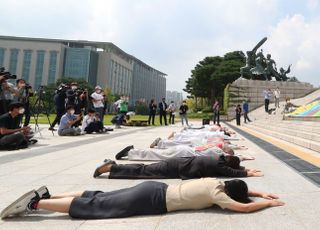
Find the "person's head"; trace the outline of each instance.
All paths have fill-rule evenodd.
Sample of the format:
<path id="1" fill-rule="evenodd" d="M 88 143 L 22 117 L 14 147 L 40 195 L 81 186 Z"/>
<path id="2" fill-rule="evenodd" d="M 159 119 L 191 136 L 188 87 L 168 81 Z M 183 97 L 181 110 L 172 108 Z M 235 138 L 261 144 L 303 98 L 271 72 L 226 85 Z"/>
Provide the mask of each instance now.
<path id="1" fill-rule="evenodd" d="M 238 179 L 233 179 L 235 180 L 224 181 L 225 185 L 224 190 L 227 195 L 232 199 L 238 202 L 243 203 L 248 203 L 252 202 L 249 197 L 248 192 L 248 188 L 247 184 L 243 181 Z"/>
<path id="2" fill-rule="evenodd" d="M 150 101 L 151 104 L 155 102 L 154 98 L 153 100 L 152 98 Z"/>
<path id="3" fill-rule="evenodd" d="M 162 102 L 165 102 L 165 98 L 162 98 Z"/>
<path id="4" fill-rule="evenodd" d="M 232 155 L 233 157 L 234 153 L 234 152 L 232 148 L 226 146 L 221 149 L 227 154 L 230 155 Z"/>
<path id="5" fill-rule="evenodd" d="M 95 87 L 95 92 L 99 94 L 103 93 L 102 92 L 102 89 L 99 85 Z"/>
<path id="6" fill-rule="evenodd" d="M 92 117 L 95 115 L 96 111 L 93 109 L 88 109 L 88 114 L 91 118 Z"/>
<path id="7" fill-rule="evenodd" d="M 174 104 L 174 101 L 171 101 L 171 104 Z"/>
<path id="8" fill-rule="evenodd" d="M 70 86 L 72 90 L 76 90 L 78 88 L 78 84 L 76 82 L 72 82 L 70 85 Z"/>
<path id="9" fill-rule="evenodd" d="M 241 107 L 239 103 L 237 106 L 239 109 Z"/>
<path id="10" fill-rule="evenodd" d="M 271 54 L 267 54 L 267 59 L 270 59 L 271 58 Z"/>
<path id="11" fill-rule="evenodd" d="M 236 169 L 240 169 L 243 167 L 240 167 L 240 159 L 237 157 L 229 155 L 228 155 L 226 156 L 225 157 L 225 165 L 231 168 Z"/>
<path id="12" fill-rule="evenodd" d="M 17 79 L 16 82 L 16 84 L 18 88 L 22 88 L 26 86 L 26 83 L 24 79 Z"/>
<path id="13" fill-rule="evenodd" d="M 73 105 L 68 105 L 66 108 L 67 113 L 73 115 L 75 113 L 75 109 Z"/>
<path id="14" fill-rule="evenodd" d="M 10 112 L 12 116 L 16 116 L 20 114 L 23 114 L 25 110 L 23 105 L 22 103 L 14 102 L 16 103 L 11 103 L 9 106 L 9 112 Z"/>
<path id="15" fill-rule="evenodd" d="M 183 104 L 185 105 L 187 103 L 186 100 L 183 100 Z"/>

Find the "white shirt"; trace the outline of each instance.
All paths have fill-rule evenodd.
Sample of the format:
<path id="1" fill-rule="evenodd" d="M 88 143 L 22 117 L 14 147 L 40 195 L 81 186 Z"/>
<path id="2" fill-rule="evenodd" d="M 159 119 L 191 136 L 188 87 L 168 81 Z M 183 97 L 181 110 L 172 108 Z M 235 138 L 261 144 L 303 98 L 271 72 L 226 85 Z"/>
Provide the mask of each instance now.
<path id="1" fill-rule="evenodd" d="M 82 128 L 81 128 L 83 132 L 87 126 L 91 123 L 95 121 L 95 117 L 94 116 L 90 117 L 91 116 L 87 115 L 83 118 L 82 124 Z"/>
<path id="2" fill-rule="evenodd" d="M 280 91 L 279 90 L 275 90 L 274 93 L 275 98 L 280 98 Z"/>
<path id="3" fill-rule="evenodd" d="M 95 92 L 91 94 L 92 99 L 94 99 L 93 102 L 94 109 L 95 108 L 100 108 L 104 107 L 104 102 L 103 104 L 104 99 L 102 94 L 99 94 Z"/>

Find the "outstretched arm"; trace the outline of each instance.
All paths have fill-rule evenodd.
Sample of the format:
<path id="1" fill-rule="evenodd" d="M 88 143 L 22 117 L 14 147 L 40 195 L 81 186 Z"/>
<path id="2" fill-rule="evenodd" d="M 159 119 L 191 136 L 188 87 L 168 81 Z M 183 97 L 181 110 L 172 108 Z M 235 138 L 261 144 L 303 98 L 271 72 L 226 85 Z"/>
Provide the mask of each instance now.
<path id="1" fill-rule="evenodd" d="M 255 191 L 249 190 L 248 193 L 249 196 L 252 197 L 259 197 L 269 200 L 275 199 L 279 199 L 279 197 L 277 195 L 269 193 Z"/>
<path id="2" fill-rule="evenodd" d="M 283 206 L 285 203 L 279 200 L 275 199 L 271 200 L 268 200 L 256 202 L 245 204 L 237 202 L 232 203 L 227 206 L 226 208 L 233 211 L 247 213 L 253 212 L 270 207 Z"/>

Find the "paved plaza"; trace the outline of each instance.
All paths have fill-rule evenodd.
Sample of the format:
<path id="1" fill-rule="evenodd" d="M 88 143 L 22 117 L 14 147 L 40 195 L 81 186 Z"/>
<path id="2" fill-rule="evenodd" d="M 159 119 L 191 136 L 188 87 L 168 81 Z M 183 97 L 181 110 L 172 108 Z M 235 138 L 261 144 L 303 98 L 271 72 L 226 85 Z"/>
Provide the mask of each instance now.
<path id="1" fill-rule="evenodd" d="M 254 156 L 256 160 L 243 162 L 246 167 L 261 169 L 265 175 L 260 178 L 244 178 L 250 187 L 258 190 L 271 192 L 279 195 L 286 205 L 282 207 L 276 207 L 249 214 L 234 213 L 214 207 L 206 210 L 198 211 L 184 211 L 155 216 L 144 216 L 121 219 L 93 220 L 75 220 L 64 214 L 57 214 L 41 210 L 37 215 L 31 215 L 21 218 L 17 218 L 0 221 L 0 229 L 95 229 L 110 229 L 114 230 L 121 229 L 139 230 L 150 229 L 207 229 L 282 229 L 319 229 L 320 223 L 319 217 L 320 209 L 320 190 L 318 186 L 304 177 L 281 161 L 241 135 L 237 134 L 242 140 L 234 143 L 245 145 L 250 149 L 241 152 L 241 153 Z M 139 183 L 144 180 L 111 180 L 103 176 L 99 179 L 94 179 L 92 175 L 95 168 L 106 158 L 114 159 L 114 155 L 125 146 L 133 144 L 137 148 L 147 148 L 156 137 L 167 137 L 171 131 L 177 131 L 181 129 L 180 125 L 165 127 L 126 127 L 104 135 L 90 135 L 75 137 L 62 137 L 54 136 L 43 126 L 42 137 L 37 145 L 28 149 L 10 152 L 0 151 L 0 195 L 1 199 L 0 210 L 5 207 L 19 196 L 29 190 L 47 185 L 51 193 L 88 190 L 100 190 L 109 191 L 129 187 Z M 160 180 L 172 184 L 180 180 Z M 122 164 L 128 161 L 121 161 Z"/>

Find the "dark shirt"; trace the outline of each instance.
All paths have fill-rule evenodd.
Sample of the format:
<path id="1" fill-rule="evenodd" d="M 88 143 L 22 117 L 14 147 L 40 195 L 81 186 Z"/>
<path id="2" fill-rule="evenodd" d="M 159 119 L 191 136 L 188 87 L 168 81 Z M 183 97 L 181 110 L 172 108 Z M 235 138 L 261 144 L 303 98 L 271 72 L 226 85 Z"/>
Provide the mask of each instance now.
<path id="1" fill-rule="evenodd" d="M 149 110 L 150 114 L 156 114 L 157 105 L 153 103 L 150 103 L 149 106 Z"/>
<path id="2" fill-rule="evenodd" d="M 188 106 L 186 105 L 181 105 L 179 109 L 180 110 L 180 114 L 182 115 L 187 113 L 188 109 Z"/>
<path id="3" fill-rule="evenodd" d="M 239 107 L 240 108 L 236 108 L 236 115 L 241 115 L 242 111 L 243 110 Z"/>
<path id="4" fill-rule="evenodd" d="M 20 128 L 20 124 L 21 118 L 20 116 L 16 116 L 15 118 L 12 117 L 10 113 L 6 113 L 0 116 L 0 128 L 12 129 L 16 129 Z M 1 134 L 0 133 L 0 138 L 4 136 L 6 136 Z"/>
<path id="5" fill-rule="evenodd" d="M 224 156 L 215 157 L 209 156 L 197 156 L 193 157 L 180 158 L 179 166 L 179 173 L 181 179 L 187 179 L 207 177 L 216 177 L 220 176 L 229 177 L 246 177 L 248 173 L 244 170 L 236 169 L 226 166 L 226 162 Z"/>
<path id="6" fill-rule="evenodd" d="M 62 110 L 60 109 L 65 109 L 65 98 L 66 98 L 65 94 L 61 92 L 62 93 L 57 93 L 54 95 L 54 99 L 56 108 Z"/>
<path id="7" fill-rule="evenodd" d="M 160 102 L 159 105 L 160 112 L 165 112 L 168 107 L 169 106 L 165 103 L 167 102 Z"/>

